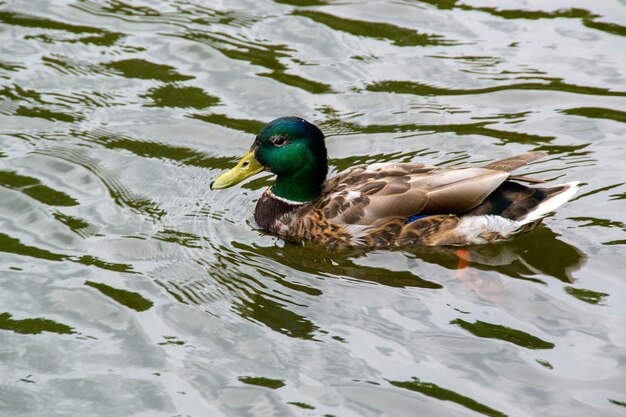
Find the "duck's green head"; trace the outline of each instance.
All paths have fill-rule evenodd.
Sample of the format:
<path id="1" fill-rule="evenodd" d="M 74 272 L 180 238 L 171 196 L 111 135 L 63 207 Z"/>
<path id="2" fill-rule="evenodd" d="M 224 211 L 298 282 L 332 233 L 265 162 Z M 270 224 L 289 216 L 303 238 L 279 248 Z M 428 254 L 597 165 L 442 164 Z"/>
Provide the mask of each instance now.
<path id="1" fill-rule="evenodd" d="M 211 189 L 220 189 L 229 187 L 238 183 L 245 179 L 267 169 L 278 176 L 272 188 L 272 192 L 277 196 L 295 202 L 307 202 L 319 197 L 328 170 L 327 153 L 324 141 L 324 136 L 320 129 L 303 119 L 295 117 L 285 117 L 274 120 L 263 127 L 257 136 L 250 150 L 238 164 L 229 171 L 217 177 L 211 185 Z"/>

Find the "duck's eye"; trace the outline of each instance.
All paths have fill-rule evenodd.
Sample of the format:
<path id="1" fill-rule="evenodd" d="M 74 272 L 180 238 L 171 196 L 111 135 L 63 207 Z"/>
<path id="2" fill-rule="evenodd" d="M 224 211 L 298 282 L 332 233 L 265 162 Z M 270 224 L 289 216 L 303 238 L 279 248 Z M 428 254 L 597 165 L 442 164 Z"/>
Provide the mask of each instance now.
<path id="1" fill-rule="evenodd" d="M 274 145 L 279 147 L 283 146 L 287 143 L 287 139 L 283 136 L 277 135 L 279 136 L 276 136 L 272 137 L 271 141 Z"/>

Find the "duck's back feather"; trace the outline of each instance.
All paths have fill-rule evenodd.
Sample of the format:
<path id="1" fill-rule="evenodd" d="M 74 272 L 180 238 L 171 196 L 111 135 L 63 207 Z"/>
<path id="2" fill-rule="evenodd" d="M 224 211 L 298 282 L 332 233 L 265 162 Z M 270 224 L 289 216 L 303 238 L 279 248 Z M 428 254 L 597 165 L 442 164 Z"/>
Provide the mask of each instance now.
<path id="1" fill-rule="evenodd" d="M 389 219 L 397 217 L 407 219 L 416 214 L 459 214 L 472 209 L 480 204 L 509 177 L 508 172 L 476 167 L 458 168 L 441 168 L 428 165 L 402 163 L 404 164 L 380 164 L 356 167 L 331 179 L 326 183 L 321 196 L 314 204 L 314 208 L 322 211 L 325 218 L 334 223 L 345 224 L 369 225 L 382 219 Z"/>
<path id="2" fill-rule="evenodd" d="M 533 151 L 522 154 L 496 161 L 495 161 L 483 166 L 483 168 L 490 169 L 499 170 L 503 171 L 510 172 L 527 164 L 543 157 L 545 157 L 548 153 L 541 151 Z"/>

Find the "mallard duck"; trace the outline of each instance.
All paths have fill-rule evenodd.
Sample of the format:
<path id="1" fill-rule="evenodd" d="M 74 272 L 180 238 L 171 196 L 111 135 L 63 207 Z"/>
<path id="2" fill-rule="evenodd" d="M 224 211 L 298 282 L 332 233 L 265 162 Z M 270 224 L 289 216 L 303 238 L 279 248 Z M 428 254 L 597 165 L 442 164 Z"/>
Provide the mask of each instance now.
<path id="1" fill-rule="evenodd" d="M 415 245 L 464 245 L 494 242 L 531 230 L 549 213 L 570 199 L 578 189 L 578 182 L 573 182 L 544 188 L 523 186 L 519 181 L 535 183 L 544 181 L 511 175 L 511 171 L 544 156 L 544 152 L 530 152 L 477 167 L 439 167 L 416 163 L 378 163 L 353 167 L 326 181 L 328 166 L 324 134 L 314 125 L 298 117 L 283 117 L 270 122 L 261 129 L 248 152 L 234 168 L 216 178 L 210 185 L 213 190 L 227 188 L 265 170 L 277 175 L 274 184 L 265 190 L 256 204 L 254 218 L 262 229 L 288 240 L 310 240 L 329 245 L 367 246 L 371 247 Z"/>

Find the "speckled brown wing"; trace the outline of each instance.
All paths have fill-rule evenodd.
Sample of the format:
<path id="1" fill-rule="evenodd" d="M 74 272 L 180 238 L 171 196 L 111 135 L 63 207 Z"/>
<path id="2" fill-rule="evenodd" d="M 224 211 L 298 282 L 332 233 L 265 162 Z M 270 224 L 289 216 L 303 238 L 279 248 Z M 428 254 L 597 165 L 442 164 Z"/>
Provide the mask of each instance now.
<path id="1" fill-rule="evenodd" d="M 440 168 L 428 165 L 405 163 L 359 166 L 328 181 L 321 197 L 315 204 L 314 210 L 319 210 L 329 223 L 348 225 L 372 226 L 393 218 L 407 219 L 415 214 L 446 214 L 461 213 L 476 207 L 494 190 L 509 177 L 508 172 L 476 167 L 462 168 Z"/>

